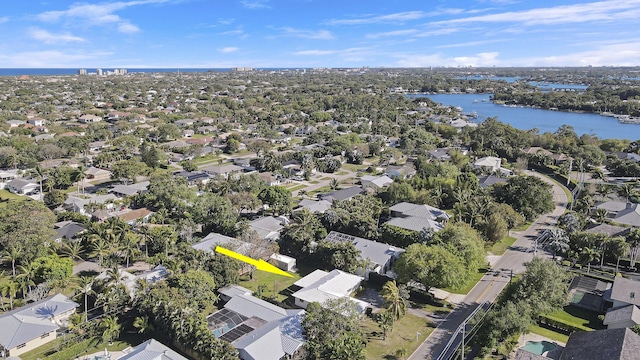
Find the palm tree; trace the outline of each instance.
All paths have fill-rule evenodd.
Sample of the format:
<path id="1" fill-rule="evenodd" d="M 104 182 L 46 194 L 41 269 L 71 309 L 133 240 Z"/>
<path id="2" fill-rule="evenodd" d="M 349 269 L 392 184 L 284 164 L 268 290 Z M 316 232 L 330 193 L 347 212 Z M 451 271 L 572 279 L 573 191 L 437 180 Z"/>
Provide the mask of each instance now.
<path id="1" fill-rule="evenodd" d="M 547 245 L 553 250 L 553 259 L 555 259 L 557 253 L 566 251 L 569 247 L 569 240 L 562 229 L 558 228 L 555 228 L 547 230 L 548 237 L 548 241 Z"/>
<path id="2" fill-rule="evenodd" d="M 128 268 L 130 259 L 138 253 L 139 249 L 140 237 L 135 233 L 128 231 L 124 237 L 121 243 L 121 251 L 125 254 L 126 268 Z"/>
<path id="3" fill-rule="evenodd" d="M 112 252 L 112 247 L 110 243 L 104 238 L 97 238 L 91 245 L 92 253 L 91 251 L 90 256 L 94 257 L 98 257 L 99 261 L 99 265 L 102 269 L 104 262 L 104 257 Z"/>
<path id="4" fill-rule="evenodd" d="M 11 278 L 4 276 L 6 277 L 0 277 L 0 292 L 4 298 L 4 296 L 8 296 L 10 301 L 10 310 L 13 310 L 13 301 L 19 289 L 19 284 Z M 0 276 L 4 275 L 0 273 Z"/>
<path id="5" fill-rule="evenodd" d="M 119 336 L 121 329 L 121 325 L 119 324 L 117 316 L 107 315 L 100 322 L 100 327 L 102 331 L 102 337 L 103 341 L 107 342 L 112 345 L 113 340 Z"/>
<path id="6" fill-rule="evenodd" d="M 333 178 L 332 178 L 329 185 L 331 190 L 337 190 L 339 187 L 339 181 L 337 179 Z"/>
<path id="7" fill-rule="evenodd" d="M 595 221 L 601 224 L 602 224 L 606 221 L 608 213 L 606 209 L 600 208 L 598 208 L 593 211 L 593 217 Z"/>
<path id="8" fill-rule="evenodd" d="M 94 279 L 92 277 L 88 276 L 81 276 L 78 280 L 78 284 L 80 289 L 84 296 L 84 315 L 83 317 L 85 322 L 87 320 L 88 302 L 88 295 L 93 292 L 92 288 Z"/>
<path id="9" fill-rule="evenodd" d="M 402 297 L 400 291 L 396 285 L 396 281 L 389 281 L 384 284 L 380 293 L 384 301 L 384 304 L 386 308 L 393 316 L 395 320 L 399 320 L 402 316 L 406 314 L 406 307 L 407 309 L 406 299 Z"/>
<path id="10" fill-rule="evenodd" d="M 78 241 L 72 241 L 68 242 L 65 242 L 62 246 L 61 250 L 61 254 L 69 257 L 73 260 L 78 260 L 82 261 L 83 259 L 81 255 L 84 251 L 82 244 Z"/>
<path id="11" fill-rule="evenodd" d="M 383 312 L 376 314 L 376 320 L 378 324 L 378 325 L 383 331 L 383 340 L 386 340 L 387 333 L 388 331 L 392 331 L 394 322 L 395 321 L 394 314 L 392 313 L 388 310 L 384 310 Z"/>
<path id="12" fill-rule="evenodd" d="M 618 191 L 619 195 L 625 197 L 627 204 L 629 201 L 629 197 L 633 195 L 634 190 L 632 186 L 626 183 L 619 186 Z"/>
<path id="13" fill-rule="evenodd" d="M 394 357 L 395 355 L 396 360 L 402 360 L 407 354 L 407 350 L 404 348 L 398 348 L 395 352 Z"/>
<path id="14" fill-rule="evenodd" d="M 142 235 L 142 239 L 145 246 L 145 258 L 149 258 L 148 249 L 148 239 L 150 234 L 150 230 L 149 226 L 145 225 L 140 225 L 137 229 L 138 232 Z"/>
<path id="15" fill-rule="evenodd" d="M 23 248 L 16 246 L 9 246 L 2 254 L 2 258 L 3 262 L 7 262 L 11 264 L 13 278 L 15 279 L 16 275 L 16 263 L 21 257 L 23 253 Z"/>
<path id="16" fill-rule="evenodd" d="M 631 247 L 629 243 L 626 242 L 625 238 L 621 237 L 616 237 L 611 239 L 610 247 L 612 254 L 617 258 L 616 265 L 616 274 L 618 273 L 619 263 L 621 257 L 628 253 Z"/>
<path id="17" fill-rule="evenodd" d="M 154 329 L 153 323 L 148 320 L 150 319 L 146 316 L 142 316 L 144 317 L 136 317 L 134 321 L 133 326 L 138 329 L 138 333 L 144 333 L 153 331 Z"/>
<path id="18" fill-rule="evenodd" d="M 33 279 L 36 277 L 36 271 L 38 270 L 35 265 L 34 262 L 28 262 L 28 263 L 24 265 L 18 266 L 19 273 L 16 278 L 23 278 L 27 279 L 25 281 L 28 285 L 27 284 L 29 293 L 32 289 L 31 286 L 35 286 Z"/>
<path id="19" fill-rule="evenodd" d="M 597 250 L 590 248 L 583 248 L 580 255 L 583 260 L 582 263 L 583 265 L 586 264 L 588 265 L 588 274 L 590 271 L 590 264 L 594 261 L 598 260 L 600 258 L 600 254 Z"/>
<path id="20" fill-rule="evenodd" d="M 39 165 L 36 165 L 31 171 L 32 175 L 36 177 L 39 181 L 40 191 L 40 195 L 42 195 L 43 191 L 43 182 L 45 175 L 46 177 L 47 170 Z"/>

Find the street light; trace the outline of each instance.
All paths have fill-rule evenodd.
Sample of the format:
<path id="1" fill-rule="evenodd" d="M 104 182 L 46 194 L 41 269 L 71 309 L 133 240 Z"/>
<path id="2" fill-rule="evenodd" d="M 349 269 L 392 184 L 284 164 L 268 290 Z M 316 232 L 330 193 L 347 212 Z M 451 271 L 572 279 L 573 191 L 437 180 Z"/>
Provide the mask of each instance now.
<path id="1" fill-rule="evenodd" d="M 416 341 L 420 340 L 419 339 L 419 336 L 422 335 L 420 332 L 416 332 Z"/>

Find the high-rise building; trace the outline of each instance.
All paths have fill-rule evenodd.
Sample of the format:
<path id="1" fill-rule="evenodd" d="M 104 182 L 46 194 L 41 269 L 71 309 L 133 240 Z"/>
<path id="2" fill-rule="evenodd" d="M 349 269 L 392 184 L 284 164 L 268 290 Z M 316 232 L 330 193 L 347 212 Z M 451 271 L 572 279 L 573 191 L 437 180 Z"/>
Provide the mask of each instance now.
<path id="1" fill-rule="evenodd" d="M 87 75 L 87 70 L 85 69 L 79 69 L 78 72 L 79 75 Z"/>
<path id="2" fill-rule="evenodd" d="M 102 69 L 99 68 L 95 71 L 97 71 L 97 75 L 99 76 L 102 76 L 103 74 L 103 73 Z"/>

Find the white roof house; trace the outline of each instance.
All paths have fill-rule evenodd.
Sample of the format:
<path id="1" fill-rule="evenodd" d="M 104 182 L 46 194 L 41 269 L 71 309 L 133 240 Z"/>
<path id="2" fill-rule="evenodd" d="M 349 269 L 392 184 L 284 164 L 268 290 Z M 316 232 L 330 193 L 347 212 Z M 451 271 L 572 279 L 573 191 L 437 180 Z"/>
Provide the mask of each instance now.
<path id="1" fill-rule="evenodd" d="M 165 345 L 154 339 L 151 339 L 135 347 L 132 351 L 117 358 L 117 360 L 187 360 L 189 359 L 179 354 Z"/>
<path id="2" fill-rule="evenodd" d="M 357 304 L 359 311 L 363 312 L 370 304 L 366 302 L 350 297 L 353 292 L 356 291 L 363 279 L 362 277 L 335 269 L 329 272 L 318 269 L 293 284 L 302 288 L 293 294 L 296 305 L 306 309 L 309 303 L 316 302 L 322 305 L 328 300 L 343 298 L 347 297 Z"/>
<path id="3" fill-rule="evenodd" d="M 271 240 L 275 240 L 279 239 L 281 230 L 284 228 L 283 224 L 286 220 L 280 217 L 267 216 L 251 221 L 249 224 L 249 228 L 257 232 L 259 236 L 265 239 Z"/>
<path id="4" fill-rule="evenodd" d="M 378 176 L 372 175 L 367 175 L 360 178 L 362 186 L 365 190 L 376 190 L 381 189 L 387 187 L 395 181 L 387 175 Z"/>
<path id="5" fill-rule="evenodd" d="M 476 168 L 482 168 L 488 170 L 492 172 L 495 172 L 499 170 L 501 165 L 501 158 L 489 156 L 487 157 L 483 157 L 478 159 L 473 163 L 473 167 Z"/>
<path id="6" fill-rule="evenodd" d="M 208 327 L 216 337 L 230 343 L 237 348 L 241 359 L 248 360 L 279 360 L 283 358 L 292 358 L 305 342 L 301 323 L 305 313 L 305 310 L 287 310 L 247 294 L 239 294 L 232 297 L 223 308 L 207 317 Z"/>
<path id="7" fill-rule="evenodd" d="M 73 313 L 79 305 L 63 295 L 58 294 L 5 313 L 0 314 L 0 348 L 4 349 L 4 356 L 16 356 L 31 350 L 56 339 L 56 331 L 65 320 Z"/>

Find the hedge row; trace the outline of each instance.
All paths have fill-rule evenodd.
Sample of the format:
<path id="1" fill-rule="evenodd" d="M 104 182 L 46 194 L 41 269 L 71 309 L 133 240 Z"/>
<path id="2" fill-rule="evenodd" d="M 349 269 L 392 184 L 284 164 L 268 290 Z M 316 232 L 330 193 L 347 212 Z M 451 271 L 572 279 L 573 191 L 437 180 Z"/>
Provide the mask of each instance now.
<path id="1" fill-rule="evenodd" d="M 570 324 L 558 319 L 543 315 L 539 318 L 538 323 L 554 330 L 557 332 L 563 333 L 569 335 L 574 332 L 579 331 L 590 331 L 593 329 L 580 325 Z"/>

